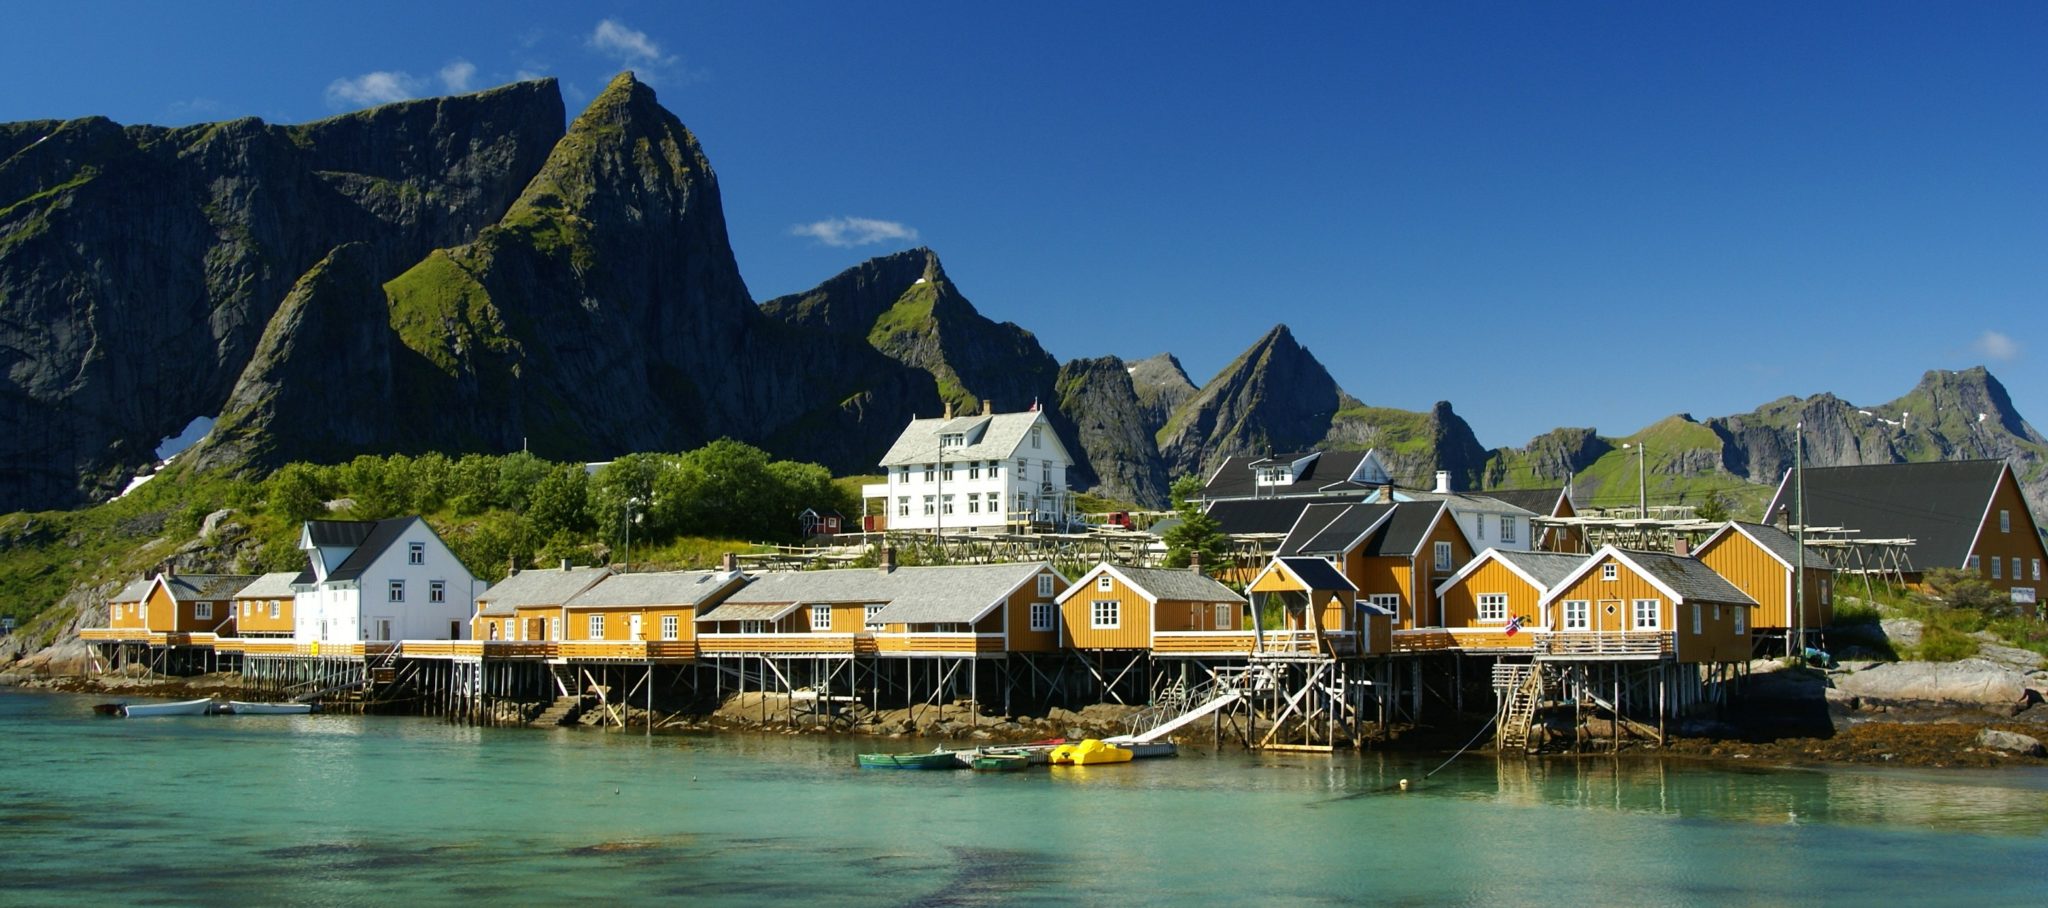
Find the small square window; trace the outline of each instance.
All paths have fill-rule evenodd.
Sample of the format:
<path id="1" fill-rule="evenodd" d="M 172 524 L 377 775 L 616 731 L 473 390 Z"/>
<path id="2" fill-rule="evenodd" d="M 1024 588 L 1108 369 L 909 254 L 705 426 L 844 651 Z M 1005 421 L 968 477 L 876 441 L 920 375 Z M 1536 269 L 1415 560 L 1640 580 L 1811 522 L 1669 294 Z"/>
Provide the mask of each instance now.
<path id="1" fill-rule="evenodd" d="M 422 542 L 413 542 L 408 544 L 408 564 L 413 565 L 423 565 L 425 560 L 425 544 Z"/>
<path id="2" fill-rule="evenodd" d="M 1096 600 L 1091 605 L 1091 627 L 1097 629 L 1117 629 L 1120 625 L 1120 603 L 1116 600 Z"/>
<path id="3" fill-rule="evenodd" d="M 1477 620 L 1485 622 L 1505 622 L 1507 618 L 1507 595 L 1494 593 L 1496 594 L 1479 594 L 1477 602 Z"/>
<path id="4" fill-rule="evenodd" d="M 194 614 L 196 619 L 203 620 L 211 620 L 213 608 L 211 602 L 197 602 L 195 606 Z"/>
<path id="5" fill-rule="evenodd" d="M 1564 604 L 1564 614 L 1563 621 L 1564 629 L 1568 631 L 1582 631 L 1590 629 L 1590 600 L 1567 600 Z"/>
<path id="6" fill-rule="evenodd" d="M 394 603 L 401 603 L 405 601 L 405 581 L 401 579 L 393 579 L 388 581 L 388 587 L 387 591 L 388 601 Z"/>
<path id="7" fill-rule="evenodd" d="M 1036 602 L 1031 604 L 1030 611 L 1030 630 L 1042 632 L 1053 630 L 1055 605 L 1050 602 Z"/>
<path id="8" fill-rule="evenodd" d="M 1618 566 L 1611 562 L 1602 565 L 1601 574 L 1602 581 L 1613 581 L 1618 579 Z"/>
<path id="9" fill-rule="evenodd" d="M 1097 577 L 1096 588 L 1098 592 L 1108 592 L 1113 590 L 1113 580 L 1111 576 L 1106 573 Z"/>
<path id="10" fill-rule="evenodd" d="M 1635 599 L 1633 603 L 1633 626 L 1635 630 L 1656 630 L 1660 628 L 1660 600 L 1654 599 Z"/>

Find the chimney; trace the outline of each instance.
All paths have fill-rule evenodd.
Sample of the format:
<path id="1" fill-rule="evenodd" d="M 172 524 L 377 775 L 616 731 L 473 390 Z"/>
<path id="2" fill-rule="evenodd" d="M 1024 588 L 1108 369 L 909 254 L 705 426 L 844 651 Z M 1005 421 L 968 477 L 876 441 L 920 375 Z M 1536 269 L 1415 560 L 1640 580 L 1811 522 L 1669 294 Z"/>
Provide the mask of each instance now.
<path id="1" fill-rule="evenodd" d="M 1440 470 L 1435 472 L 1435 485 L 1432 492 L 1441 494 L 1450 493 L 1450 475 L 1449 471 Z"/>
<path id="2" fill-rule="evenodd" d="M 984 398 L 981 402 L 981 416 L 992 416 L 992 400 Z"/>
<path id="3" fill-rule="evenodd" d="M 508 570 L 507 575 L 508 577 L 517 575 L 519 572 L 519 565 L 516 556 L 508 554 Z"/>
<path id="4" fill-rule="evenodd" d="M 879 558 L 879 567 L 882 573 L 890 573 L 896 568 L 894 547 L 886 544 L 882 546 Z"/>
<path id="5" fill-rule="evenodd" d="M 1681 557 L 1691 557 L 1691 552 L 1689 540 L 1682 536 L 1674 536 L 1672 551 L 1674 555 Z"/>
<path id="6" fill-rule="evenodd" d="M 1779 530 L 1789 532 L 1790 528 L 1789 519 L 1789 505 L 1781 505 L 1774 517 L 1774 524 Z"/>
<path id="7" fill-rule="evenodd" d="M 1389 481 L 1381 485 L 1379 493 L 1379 502 L 1389 504 L 1395 503 L 1394 492 L 1394 485 Z"/>
<path id="8" fill-rule="evenodd" d="M 953 418 L 953 405 L 951 401 L 945 401 L 943 413 L 943 419 L 949 420 Z"/>
<path id="9" fill-rule="evenodd" d="M 570 559 L 566 557 L 560 558 L 560 569 L 565 572 L 568 572 L 571 568 L 570 563 Z"/>
<path id="10" fill-rule="evenodd" d="M 722 554 L 720 565 L 721 570 L 727 573 L 737 573 L 739 569 L 737 559 L 736 553 L 729 552 Z"/>
<path id="11" fill-rule="evenodd" d="M 1189 566 L 1192 572 L 1196 574 L 1203 574 L 1203 569 L 1201 555 L 1199 551 L 1191 551 L 1189 558 Z"/>

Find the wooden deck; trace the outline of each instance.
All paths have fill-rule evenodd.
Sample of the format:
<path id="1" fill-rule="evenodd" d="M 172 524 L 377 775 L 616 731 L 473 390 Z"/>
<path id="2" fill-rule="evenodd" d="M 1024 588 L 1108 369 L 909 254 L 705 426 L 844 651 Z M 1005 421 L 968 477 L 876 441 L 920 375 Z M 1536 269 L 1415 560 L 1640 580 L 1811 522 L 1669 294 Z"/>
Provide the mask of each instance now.
<path id="1" fill-rule="evenodd" d="M 855 651 L 855 633 L 758 634 L 726 633 L 700 635 L 697 642 L 698 652 L 703 655 L 852 655 Z"/>
<path id="2" fill-rule="evenodd" d="M 919 653 L 973 655 L 998 655 L 1005 652 L 1004 637 L 999 633 L 879 633 L 871 635 L 875 652 L 880 655 Z"/>

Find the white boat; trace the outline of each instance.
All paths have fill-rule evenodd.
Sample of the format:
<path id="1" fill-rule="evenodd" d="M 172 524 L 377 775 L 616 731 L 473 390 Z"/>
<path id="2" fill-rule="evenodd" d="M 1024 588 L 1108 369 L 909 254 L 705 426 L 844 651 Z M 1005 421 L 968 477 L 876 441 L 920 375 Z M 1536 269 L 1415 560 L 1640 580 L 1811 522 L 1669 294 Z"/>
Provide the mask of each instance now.
<path id="1" fill-rule="evenodd" d="M 238 701 L 229 701 L 222 711 L 237 715 L 268 715 L 307 714 L 313 712 L 313 705 L 309 703 L 265 703 Z"/>
<path id="2" fill-rule="evenodd" d="M 131 718 L 146 717 L 208 715 L 218 711 L 219 704 L 213 699 L 194 700 L 165 703 L 133 704 L 123 704 L 120 708 L 120 715 Z"/>

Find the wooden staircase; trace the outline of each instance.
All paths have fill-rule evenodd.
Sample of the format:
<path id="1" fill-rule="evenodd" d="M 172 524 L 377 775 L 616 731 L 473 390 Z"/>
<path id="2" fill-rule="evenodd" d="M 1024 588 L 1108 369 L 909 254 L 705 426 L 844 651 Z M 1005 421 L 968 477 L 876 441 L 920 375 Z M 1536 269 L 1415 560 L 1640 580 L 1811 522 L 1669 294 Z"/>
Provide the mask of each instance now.
<path id="1" fill-rule="evenodd" d="M 570 724 L 579 717 L 583 709 L 583 698 L 579 696 L 563 696 L 557 698 L 553 703 L 533 719 L 529 724 L 535 726 L 558 726 Z"/>
<path id="2" fill-rule="evenodd" d="M 1541 663 L 1527 665 L 1500 665 L 1495 668 L 1497 681 L 1504 680 L 1512 683 L 1511 692 L 1503 704 L 1496 728 L 1496 750 L 1501 753 L 1517 752 L 1526 753 L 1532 752 L 1532 732 L 1534 716 L 1542 699 L 1546 685 L 1545 669 Z"/>

